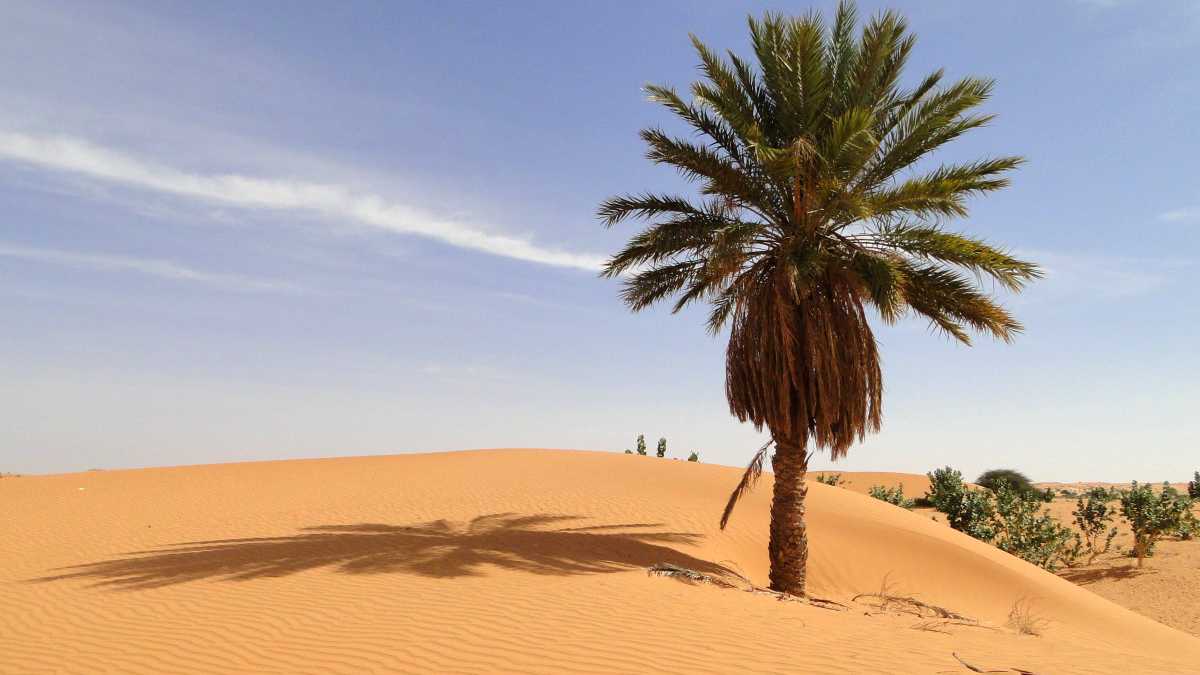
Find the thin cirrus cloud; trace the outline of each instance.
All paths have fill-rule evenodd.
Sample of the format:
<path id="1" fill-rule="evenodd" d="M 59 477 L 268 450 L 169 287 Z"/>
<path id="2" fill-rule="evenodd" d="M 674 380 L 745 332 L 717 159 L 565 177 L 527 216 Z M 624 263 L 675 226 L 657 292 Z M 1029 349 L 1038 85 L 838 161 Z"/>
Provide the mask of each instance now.
<path id="1" fill-rule="evenodd" d="M 107 271 L 130 272 L 181 282 L 205 285 L 228 291 L 245 292 L 271 292 L 292 293 L 302 291 L 298 286 L 286 282 L 202 271 L 167 260 L 29 247 L 0 243 L 0 258 L 16 259 L 71 267 Z"/>
<path id="2" fill-rule="evenodd" d="M 1193 207 L 1189 208 L 1183 208 L 1165 212 L 1160 215 L 1160 220 L 1167 222 L 1200 222 L 1200 207 Z"/>
<path id="3" fill-rule="evenodd" d="M 522 238 L 487 232 L 452 221 L 436 217 L 415 208 L 390 201 L 377 195 L 357 192 L 343 185 L 253 177 L 231 174 L 203 174 L 190 172 L 142 159 L 74 137 L 6 132 L 0 132 L 0 159 L 17 162 L 48 170 L 66 172 L 149 191 L 240 208 L 301 211 L 397 233 L 426 237 L 456 247 L 544 265 L 592 271 L 600 270 L 604 261 L 602 256 L 544 247 Z"/>

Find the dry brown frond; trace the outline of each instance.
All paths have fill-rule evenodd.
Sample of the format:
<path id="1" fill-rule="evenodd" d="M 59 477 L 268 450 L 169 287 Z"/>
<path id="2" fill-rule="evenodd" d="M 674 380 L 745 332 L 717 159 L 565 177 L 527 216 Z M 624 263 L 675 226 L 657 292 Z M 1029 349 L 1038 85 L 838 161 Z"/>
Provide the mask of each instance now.
<path id="1" fill-rule="evenodd" d="M 828 447 L 834 460 L 844 455 L 851 444 L 880 427 L 882 383 L 876 342 L 864 311 L 861 291 L 844 276 L 827 271 L 802 280 L 782 271 L 790 266 L 762 270 L 755 280 L 754 288 L 735 310 L 726 358 L 726 392 L 731 412 L 740 420 L 769 428 L 781 451 L 804 452 L 810 439 L 819 447 Z"/>
<path id="2" fill-rule="evenodd" d="M 731 494 L 723 512 L 720 522 L 720 529 L 724 530 L 736 505 L 742 496 L 754 486 L 761 476 L 767 451 L 772 445 L 774 441 L 767 441 L 756 453 L 748 465 L 739 483 Z"/>
<path id="3" fill-rule="evenodd" d="M 864 598 L 875 598 L 877 611 L 885 613 L 890 612 L 913 615 L 922 618 L 931 618 L 952 620 L 978 624 L 976 620 L 948 609 L 927 603 L 912 596 L 900 595 L 895 591 L 896 585 L 891 582 L 889 571 L 883 578 L 878 592 L 858 594 L 852 598 L 852 602 Z"/>

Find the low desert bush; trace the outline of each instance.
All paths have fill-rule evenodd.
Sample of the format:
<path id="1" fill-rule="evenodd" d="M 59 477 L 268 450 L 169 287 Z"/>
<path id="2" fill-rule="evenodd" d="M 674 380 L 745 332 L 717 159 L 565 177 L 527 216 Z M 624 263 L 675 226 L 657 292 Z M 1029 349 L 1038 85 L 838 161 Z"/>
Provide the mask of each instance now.
<path id="1" fill-rule="evenodd" d="M 1181 540 L 1190 540 L 1200 536 L 1200 522 L 1194 512 L 1189 509 L 1182 517 L 1179 525 L 1174 533 L 1175 536 Z"/>
<path id="2" fill-rule="evenodd" d="M 931 505 L 946 516 L 951 527 L 973 537 L 993 544 L 1002 550 L 1041 567 L 1052 570 L 1060 564 L 1072 564 L 1082 545 L 1070 546 L 1074 534 L 1042 509 L 1043 492 L 1035 490 L 1022 491 L 1013 488 L 1007 480 L 997 480 L 995 491 L 970 489 L 962 480 L 961 472 L 946 467 L 929 473 L 930 489 L 925 497 Z"/>
<path id="3" fill-rule="evenodd" d="M 914 501 L 905 497 L 903 491 L 902 485 L 898 485 L 894 488 L 890 488 L 880 485 L 873 485 L 868 492 L 869 496 L 905 509 L 912 509 L 914 505 Z"/>
<path id="4" fill-rule="evenodd" d="M 1149 485 L 1140 485 L 1134 480 L 1129 491 L 1124 492 L 1121 498 L 1121 508 L 1123 517 L 1128 523 L 1134 535 L 1134 546 L 1130 554 L 1137 559 L 1138 567 L 1143 567 L 1145 557 L 1153 555 L 1155 545 L 1162 536 L 1178 532 L 1185 519 L 1185 514 L 1190 514 L 1191 500 L 1164 482 L 1162 489 L 1156 494 Z"/>
<path id="5" fill-rule="evenodd" d="M 993 543 L 1000 549 L 1045 569 L 1054 570 L 1061 563 L 1070 564 L 1074 562 L 1073 556 L 1078 549 L 1067 545 L 1074 539 L 1073 532 L 1042 509 L 1042 501 L 1037 492 L 1020 492 L 1003 482 L 997 487 L 994 524 L 995 536 Z"/>
<path id="6" fill-rule="evenodd" d="M 660 458 L 665 458 L 667 450 L 667 439 L 664 437 L 659 439 L 656 450 L 656 456 Z"/>
<path id="7" fill-rule="evenodd" d="M 990 542 L 996 535 L 991 522 L 995 515 L 993 502 L 990 493 L 968 489 L 962 478 L 961 472 L 946 466 L 927 474 L 930 480 L 930 488 L 924 498 L 933 508 L 946 515 L 951 527 L 978 539 Z"/>
<path id="8" fill-rule="evenodd" d="M 831 474 L 822 473 L 817 475 L 816 479 L 819 483 L 836 487 L 845 482 L 841 473 Z"/>
<path id="9" fill-rule="evenodd" d="M 1113 487 L 1092 487 L 1085 492 L 1083 496 L 1096 499 L 1106 503 L 1120 499 L 1123 493 L 1120 489 Z"/>
<path id="10" fill-rule="evenodd" d="M 688 462 L 699 462 L 700 455 L 696 451 L 692 451 L 689 455 L 687 459 Z"/>
<path id="11" fill-rule="evenodd" d="M 1107 552 L 1118 531 L 1112 524 L 1114 517 L 1114 510 L 1107 505 L 1108 499 L 1089 493 L 1086 498 L 1078 497 L 1073 513 L 1075 525 L 1079 531 L 1078 553 L 1088 555 L 1087 564 L 1093 563 L 1096 557 Z"/>

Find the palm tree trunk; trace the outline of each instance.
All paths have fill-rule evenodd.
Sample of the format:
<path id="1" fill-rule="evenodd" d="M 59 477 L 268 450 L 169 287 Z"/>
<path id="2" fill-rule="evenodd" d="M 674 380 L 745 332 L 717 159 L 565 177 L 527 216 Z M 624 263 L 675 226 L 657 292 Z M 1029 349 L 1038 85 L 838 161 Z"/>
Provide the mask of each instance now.
<path id="1" fill-rule="evenodd" d="M 776 440 L 776 453 L 772 456 L 772 466 L 774 473 L 774 485 L 771 512 L 769 551 L 770 563 L 770 588 L 775 591 L 801 596 L 806 593 L 806 568 L 808 553 L 805 514 L 807 455 L 798 443 Z"/>

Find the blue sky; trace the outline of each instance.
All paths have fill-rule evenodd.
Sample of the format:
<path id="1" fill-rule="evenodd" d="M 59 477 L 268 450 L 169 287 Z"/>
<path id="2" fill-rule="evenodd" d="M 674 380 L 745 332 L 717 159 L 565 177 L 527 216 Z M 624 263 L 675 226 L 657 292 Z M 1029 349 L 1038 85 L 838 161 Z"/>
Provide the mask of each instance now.
<path id="1" fill-rule="evenodd" d="M 638 432 L 669 439 L 673 455 L 698 449 L 705 461 L 741 465 L 760 441 L 757 433 L 729 418 L 723 395 L 723 343 L 704 334 L 700 314 L 628 313 L 617 300 L 617 282 L 597 279 L 595 268 L 633 229 L 603 230 L 593 215 L 599 200 L 624 191 L 689 189 L 675 174 L 644 161 L 637 130 L 672 123 L 639 89 L 648 82 L 686 86 L 696 75 L 689 31 L 714 46 L 746 52 L 745 15 L 771 8 L 802 12 L 809 4 L 666 3 L 25 3 L 0 6 L 0 433 L 0 471 L 41 472 L 259 459 L 511 446 L 624 449 Z M 1003 243 L 1046 265 L 1048 278 L 1010 304 L 1028 328 L 1016 343 L 959 347 L 915 320 L 877 331 L 885 361 L 885 429 L 835 468 L 920 471 L 951 463 L 969 473 L 1009 465 L 1042 480 L 1181 480 L 1200 465 L 1200 372 L 1194 348 L 1200 317 L 1194 298 L 1200 223 L 1200 70 L 1200 6 L 1193 2 L 1034 0 L 1008 3 L 895 2 L 920 38 L 908 75 L 914 79 L 934 68 L 996 78 L 995 124 L 940 155 L 947 160 L 1016 153 L 1030 158 L 1008 191 L 977 202 L 961 229 Z"/>

